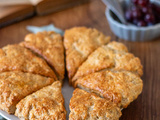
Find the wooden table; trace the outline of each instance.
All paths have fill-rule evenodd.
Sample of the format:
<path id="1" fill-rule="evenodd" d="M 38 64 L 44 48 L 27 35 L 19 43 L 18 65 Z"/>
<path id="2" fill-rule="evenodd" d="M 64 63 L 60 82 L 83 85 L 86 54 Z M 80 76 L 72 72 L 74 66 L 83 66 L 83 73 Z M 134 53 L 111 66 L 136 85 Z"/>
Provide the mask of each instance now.
<path id="1" fill-rule="evenodd" d="M 144 68 L 144 74 L 142 78 L 143 80 L 144 85 L 142 94 L 139 96 L 137 100 L 136 100 L 128 106 L 128 108 L 123 110 L 123 114 L 121 118 L 121 120 L 160 120 L 160 38 L 156 40 L 148 42 L 130 42 L 122 40 L 118 38 L 112 33 L 110 29 L 104 13 L 105 9 L 105 5 L 99 0 L 93 0 L 88 3 L 71 8 L 60 12 L 55 13 L 45 16 L 38 16 L 18 23 L 8 26 L 4 28 L 0 29 L 0 47 L 9 44 L 17 43 L 23 40 L 25 35 L 29 33 L 26 29 L 27 24 L 28 25 L 41 26 L 53 23 L 55 26 L 60 28 L 64 30 L 75 26 L 83 26 L 92 27 L 96 28 L 101 31 L 106 35 L 110 35 L 112 38 L 112 40 L 114 40 L 122 42 L 128 47 L 130 52 L 131 52 L 136 56 L 140 58 Z"/>

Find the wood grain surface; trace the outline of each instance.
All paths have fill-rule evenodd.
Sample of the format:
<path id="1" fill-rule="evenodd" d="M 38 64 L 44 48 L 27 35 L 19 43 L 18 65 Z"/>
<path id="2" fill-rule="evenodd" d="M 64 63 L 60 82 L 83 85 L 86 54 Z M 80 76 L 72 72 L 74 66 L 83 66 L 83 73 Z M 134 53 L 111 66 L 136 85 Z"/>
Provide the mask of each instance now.
<path id="1" fill-rule="evenodd" d="M 114 40 L 119 41 L 125 44 L 134 55 L 140 58 L 144 68 L 144 74 L 142 78 L 144 83 L 143 91 L 141 95 L 139 96 L 137 100 L 130 104 L 129 107 L 123 110 L 123 114 L 121 118 L 121 120 L 160 120 L 160 38 L 152 41 L 146 42 L 130 42 L 122 40 L 118 38 L 112 33 L 110 29 L 104 13 L 105 9 L 105 5 L 99 0 L 92 0 L 88 3 L 71 8 L 65 10 L 60 12 L 55 13 L 45 16 L 38 16 L 18 23 L 8 26 L 4 28 L 0 29 L 0 47 L 9 44 L 17 43 L 23 40 L 25 35 L 30 32 L 26 31 L 26 26 L 29 25 L 41 26 L 53 23 L 55 26 L 60 28 L 64 30 L 75 26 L 83 26 L 92 27 L 96 28 L 101 31 L 106 35 L 110 35 L 113 41 Z"/>

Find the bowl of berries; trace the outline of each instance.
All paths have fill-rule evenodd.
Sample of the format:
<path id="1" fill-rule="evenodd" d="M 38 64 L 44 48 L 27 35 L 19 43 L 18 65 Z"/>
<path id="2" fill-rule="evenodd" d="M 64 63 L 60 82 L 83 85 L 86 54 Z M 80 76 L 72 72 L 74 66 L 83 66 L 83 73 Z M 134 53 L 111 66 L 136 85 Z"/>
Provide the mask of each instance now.
<path id="1" fill-rule="evenodd" d="M 120 4 L 122 7 L 124 12 L 124 16 L 127 22 L 127 24 L 122 24 L 121 22 L 111 9 L 109 8 L 106 9 L 106 16 L 108 20 L 111 30 L 119 37 L 125 40 L 134 41 L 144 41 L 153 40 L 159 37 L 160 37 L 160 0 L 121 0 L 120 3 Z"/>

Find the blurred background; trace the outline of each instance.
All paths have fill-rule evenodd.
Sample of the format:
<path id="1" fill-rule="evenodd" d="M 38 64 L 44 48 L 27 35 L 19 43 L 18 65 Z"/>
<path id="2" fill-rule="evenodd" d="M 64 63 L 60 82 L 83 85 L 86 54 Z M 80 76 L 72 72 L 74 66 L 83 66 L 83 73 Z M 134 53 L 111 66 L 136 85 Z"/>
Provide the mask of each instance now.
<path id="1" fill-rule="evenodd" d="M 111 36 L 112 41 L 116 41 L 121 42 L 126 45 L 131 53 L 140 58 L 143 68 L 144 73 L 142 78 L 144 85 L 142 94 L 138 98 L 138 99 L 131 103 L 127 108 L 122 111 L 123 114 L 120 120 L 160 120 L 160 84 L 160 37 L 155 38 L 151 40 L 143 42 L 139 42 L 138 40 L 134 42 L 129 39 L 125 40 L 119 36 L 131 35 L 131 32 L 122 32 L 121 28 L 129 29 L 129 26 L 125 26 L 115 19 L 110 19 L 106 18 L 107 9 L 105 4 L 100 0 L 0 0 L 0 47 L 10 44 L 14 44 L 23 41 L 26 34 L 31 33 L 25 28 L 30 25 L 39 27 L 44 26 L 51 24 L 54 24 L 58 29 L 65 30 L 77 26 L 83 26 L 95 28 L 102 32 L 106 35 Z M 147 38 L 155 34 L 156 32 L 160 36 L 160 25 L 159 23 L 144 27 L 142 22 L 139 26 L 134 25 L 133 31 L 133 37 L 140 36 L 140 33 Z M 126 0 L 131 2 L 132 5 L 138 1 L 150 1 L 148 0 Z M 131 16 L 128 15 L 128 20 L 132 25 L 133 17 L 130 13 Z M 139 12 L 135 10 L 134 19 L 139 16 Z M 156 12 L 156 16 L 160 16 L 160 12 Z M 142 20 L 144 17 L 144 13 L 142 13 Z M 147 29 L 150 32 L 143 32 Z M 160 0 L 151 0 L 156 1 L 160 2 Z M 119 34 L 115 34 L 117 30 Z"/>
<path id="2" fill-rule="evenodd" d="M 60 11 L 68 8 L 71 7 L 87 2 L 89 0 L 0 0 L 0 13 L 1 11 L 0 18 L 0 27 L 4 27 L 5 26 L 13 23 L 16 22 L 32 17 L 36 15 L 46 15 L 51 13 Z"/>

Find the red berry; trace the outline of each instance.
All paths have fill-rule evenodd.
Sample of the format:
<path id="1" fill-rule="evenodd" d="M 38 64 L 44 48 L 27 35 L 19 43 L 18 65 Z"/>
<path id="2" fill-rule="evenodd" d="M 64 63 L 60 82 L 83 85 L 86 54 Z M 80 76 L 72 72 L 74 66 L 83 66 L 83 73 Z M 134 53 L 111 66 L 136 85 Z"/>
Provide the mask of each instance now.
<path id="1" fill-rule="evenodd" d="M 152 9 L 148 7 L 142 7 L 141 9 L 144 14 L 148 13 L 152 13 Z"/>
<path id="2" fill-rule="evenodd" d="M 136 6 L 138 4 L 138 0 L 131 0 L 133 4 L 134 3 Z"/>
<path id="3" fill-rule="evenodd" d="M 150 22 L 146 24 L 149 26 L 153 26 L 154 24 L 155 23 L 150 23 Z"/>
<path id="4" fill-rule="evenodd" d="M 157 13 L 155 17 L 156 18 L 156 22 L 159 23 L 160 23 L 160 14 L 158 15 Z"/>
<path id="5" fill-rule="evenodd" d="M 139 22 L 138 20 L 137 26 L 139 27 L 146 26 L 147 25 L 145 21 L 141 20 Z"/>
<path id="6" fill-rule="evenodd" d="M 138 3 L 138 5 L 143 6 L 147 6 L 149 2 L 149 0 L 139 0 Z"/>
<path id="7" fill-rule="evenodd" d="M 133 11 L 138 10 L 140 10 L 138 6 L 131 6 L 131 10 Z"/>
<path id="8" fill-rule="evenodd" d="M 154 2 L 150 3 L 150 0 L 131 0 L 134 5 L 133 7 L 132 5 L 130 9 L 125 12 L 125 17 L 127 21 L 132 23 L 140 27 L 143 26 L 149 26 L 153 25 L 157 23 L 160 23 L 160 4 L 159 6 Z"/>
<path id="9" fill-rule="evenodd" d="M 138 21 L 138 19 L 134 19 L 133 22 L 134 25 L 137 25 Z"/>
<path id="10" fill-rule="evenodd" d="M 154 4 L 156 3 L 150 3 L 148 6 L 154 11 L 156 11 L 157 5 Z"/>
<path id="11" fill-rule="evenodd" d="M 135 19 L 140 18 L 142 17 L 141 9 L 140 11 L 140 9 L 136 9 L 132 11 L 133 18 L 137 18 Z"/>
<path id="12" fill-rule="evenodd" d="M 146 14 L 145 16 L 145 20 L 146 22 L 150 22 L 154 23 L 155 21 L 155 16 L 152 14 Z"/>
<path id="13" fill-rule="evenodd" d="M 125 17 L 127 21 L 131 22 L 133 18 L 132 14 L 133 13 L 129 10 L 125 12 Z"/>
<path id="14" fill-rule="evenodd" d="M 156 6 L 156 9 L 155 7 L 156 12 L 160 14 L 160 6 Z"/>

